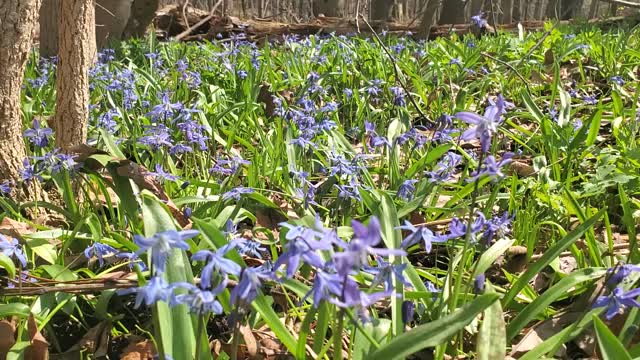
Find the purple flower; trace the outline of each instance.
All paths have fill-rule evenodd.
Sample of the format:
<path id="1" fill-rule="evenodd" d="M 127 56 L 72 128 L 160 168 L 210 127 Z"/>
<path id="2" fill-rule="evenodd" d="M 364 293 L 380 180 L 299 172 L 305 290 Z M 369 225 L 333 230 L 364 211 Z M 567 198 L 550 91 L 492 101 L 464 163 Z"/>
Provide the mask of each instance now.
<path id="1" fill-rule="evenodd" d="M 244 186 L 241 186 L 234 188 L 222 194 L 222 199 L 226 201 L 232 198 L 236 200 L 236 201 L 240 200 L 242 194 L 249 194 L 254 192 L 254 190 L 250 188 L 242 187 Z"/>
<path id="2" fill-rule="evenodd" d="M 210 290 L 202 289 L 188 283 L 173 284 L 173 287 L 180 287 L 188 290 L 188 292 L 183 294 L 174 295 L 171 301 L 170 305 L 174 306 L 180 304 L 188 306 L 192 312 L 202 315 L 209 313 L 220 314 L 223 312 L 223 307 L 216 298 L 216 296 L 222 293 L 226 288 L 227 284 L 227 279 L 225 276 L 220 283 L 214 288 Z"/>
<path id="3" fill-rule="evenodd" d="M 382 256 L 395 255 L 402 256 L 407 254 L 404 250 L 396 249 L 388 249 L 374 248 L 381 242 L 381 230 L 379 220 L 375 216 L 370 219 L 368 226 L 352 219 L 352 226 L 354 233 L 354 237 L 349 243 L 343 243 L 343 251 L 334 255 L 335 266 L 339 274 L 345 276 L 351 272 L 354 268 L 358 268 L 367 263 L 367 259 L 368 255 L 378 255 Z"/>
<path id="4" fill-rule="evenodd" d="M 501 170 L 504 166 L 512 162 L 513 153 L 505 153 L 502 158 L 498 163 L 493 155 L 488 155 L 485 159 L 482 167 L 475 172 L 471 174 L 470 173 L 471 177 L 466 180 L 468 181 L 473 181 L 479 178 L 484 175 L 494 178 L 503 178 L 505 175 Z"/>
<path id="5" fill-rule="evenodd" d="M 201 277 L 201 287 L 205 289 L 210 288 L 213 280 L 214 271 L 222 274 L 239 276 L 242 269 L 240 265 L 233 261 L 224 257 L 226 253 L 235 248 L 236 244 L 234 241 L 213 252 L 209 250 L 200 250 L 193 255 L 191 259 L 194 261 L 202 261 L 206 263 L 202 270 Z"/>
<path id="6" fill-rule="evenodd" d="M 405 325 L 409 323 L 413 320 L 415 311 L 415 303 L 412 301 L 407 300 L 403 301 L 401 309 L 402 309 L 402 316 L 403 322 Z"/>
<path id="7" fill-rule="evenodd" d="M 107 256 L 116 254 L 119 251 L 111 246 L 104 244 L 96 242 L 85 249 L 84 255 L 87 259 L 91 259 L 94 256 L 98 258 L 99 263 L 100 267 L 104 265 L 104 257 Z"/>
<path id="8" fill-rule="evenodd" d="M 171 103 L 168 92 L 163 92 L 161 99 L 161 103 L 153 107 L 151 111 L 146 115 L 151 115 L 152 120 L 156 120 L 160 119 L 165 120 L 171 118 L 175 113 L 183 108 L 183 104 L 179 102 Z"/>
<path id="9" fill-rule="evenodd" d="M 399 87 L 391 87 L 390 90 L 393 93 L 394 97 L 394 105 L 397 106 L 401 107 L 406 106 L 405 93 L 403 88 Z"/>
<path id="10" fill-rule="evenodd" d="M 145 271 L 147 269 L 146 265 L 142 261 L 136 253 L 132 252 L 121 252 L 116 254 L 116 257 L 128 260 L 128 264 L 129 268 L 133 271 L 133 267 L 136 263 L 139 266 L 141 271 Z"/>
<path id="11" fill-rule="evenodd" d="M 147 127 L 145 132 L 145 136 L 139 138 L 138 143 L 151 147 L 153 150 L 157 150 L 163 147 L 172 147 L 173 145 L 171 137 L 169 130 L 166 126 L 161 124 L 151 126 Z"/>
<path id="12" fill-rule="evenodd" d="M 259 291 L 262 286 L 263 281 L 273 279 L 273 275 L 271 270 L 267 266 L 263 265 L 256 268 L 251 267 L 243 269 L 238 283 L 232 290 L 230 296 L 230 304 L 232 305 L 242 306 L 250 304 L 257 296 Z"/>
<path id="13" fill-rule="evenodd" d="M 247 71 L 243 70 L 238 70 L 237 73 L 238 77 L 243 80 L 247 78 L 248 76 L 248 75 Z"/>
<path id="14" fill-rule="evenodd" d="M 608 296 L 599 296 L 593 304 L 593 308 L 604 307 L 606 308 L 606 319 L 610 320 L 626 308 L 629 307 L 636 307 L 640 308 L 640 304 L 635 300 L 640 294 L 640 287 L 626 292 L 620 287 L 616 287 Z"/>
<path id="15" fill-rule="evenodd" d="M 296 226 L 281 222 L 281 226 L 288 228 L 285 238 L 288 241 L 285 246 L 285 252 L 279 256 L 274 266 L 276 270 L 284 265 L 288 266 L 286 276 L 290 278 L 294 275 L 300 265 L 301 260 L 310 265 L 317 268 L 323 267 L 324 263 L 323 259 L 315 252 L 319 250 L 330 250 L 332 246 L 331 242 L 321 233 L 315 230 L 302 226 Z"/>
<path id="16" fill-rule="evenodd" d="M 27 266 L 27 260 L 25 255 L 22 249 L 22 247 L 18 240 L 14 238 L 8 238 L 1 234 L 0 235 L 0 251 L 5 255 L 10 258 L 15 258 L 21 263 L 23 268 Z"/>
<path id="17" fill-rule="evenodd" d="M 367 309 L 370 306 L 383 299 L 392 295 L 392 292 L 379 292 L 368 294 L 360 290 L 357 282 L 347 277 L 343 287 L 343 291 L 344 297 L 341 299 L 331 298 L 329 301 L 335 305 L 342 308 L 354 308 L 357 312 L 361 320 L 365 322 L 369 320 Z"/>
<path id="18" fill-rule="evenodd" d="M 610 81 L 620 86 L 623 86 L 625 83 L 624 79 L 620 76 L 617 75 L 615 76 L 610 77 Z"/>
<path id="19" fill-rule="evenodd" d="M 617 266 L 608 270 L 609 277 L 606 283 L 607 287 L 613 288 L 622 282 L 625 278 L 629 276 L 631 272 L 640 271 L 640 265 L 625 264 L 623 265 Z"/>
<path id="20" fill-rule="evenodd" d="M 393 291 L 393 278 L 395 277 L 397 281 L 411 288 L 411 283 L 404 277 L 403 272 L 406 268 L 408 264 L 404 264 L 394 265 L 386 261 L 381 256 L 376 256 L 377 267 L 365 266 L 364 271 L 375 275 L 371 285 L 372 288 L 384 283 L 384 288 L 385 292 L 389 292 Z"/>
<path id="21" fill-rule="evenodd" d="M 425 250 L 428 253 L 430 253 L 433 243 L 440 243 L 445 242 L 448 240 L 446 237 L 435 235 L 430 229 L 425 226 L 416 227 L 406 220 L 404 225 L 397 227 L 399 229 L 406 230 L 411 233 L 403 240 L 400 247 L 405 249 L 422 241 L 424 242 Z"/>
<path id="22" fill-rule="evenodd" d="M 24 133 L 24 137 L 29 139 L 30 142 L 35 146 L 40 148 L 48 146 L 49 140 L 53 133 L 53 130 L 47 127 L 42 128 L 39 121 L 34 119 L 32 123 L 33 129 L 27 129 Z"/>
<path id="23" fill-rule="evenodd" d="M 170 173 L 164 171 L 164 170 L 161 164 L 156 164 L 155 167 L 155 172 L 149 172 L 149 175 L 153 176 L 160 180 L 175 181 L 179 178 L 179 177 Z"/>
<path id="24" fill-rule="evenodd" d="M 14 185 L 13 181 L 9 180 L 3 181 L 5 182 L 0 183 L 0 195 L 6 196 L 11 194 L 11 193 L 13 189 Z"/>
<path id="25" fill-rule="evenodd" d="M 314 308 L 317 308 L 323 300 L 329 301 L 333 296 L 340 296 L 342 293 L 343 278 L 337 274 L 327 272 L 321 269 L 317 269 L 315 275 L 311 289 L 303 298 L 302 303 L 307 297 L 312 296 Z"/>
<path id="26" fill-rule="evenodd" d="M 484 28 L 486 27 L 488 23 L 486 19 L 486 14 L 483 12 L 478 13 L 480 14 L 471 17 L 471 21 L 473 25 L 477 26 L 479 28 Z"/>
<path id="27" fill-rule="evenodd" d="M 486 279 L 486 277 L 484 273 L 482 273 L 475 277 L 474 282 L 474 293 L 476 294 L 480 294 L 484 291 Z"/>
<path id="28" fill-rule="evenodd" d="M 502 120 L 502 115 L 506 112 L 506 108 L 509 103 L 505 102 L 500 94 L 496 102 L 487 107 L 484 116 L 469 112 L 460 112 L 454 115 L 455 117 L 467 123 L 475 126 L 463 132 L 460 139 L 465 140 L 479 139 L 480 140 L 483 152 L 488 152 L 490 146 L 491 138 L 497 131 L 497 129 Z"/>
<path id="29" fill-rule="evenodd" d="M 134 308 L 138 309 L 143 302 L 149 307 L 159 301 L 163 301 L 168 302 L 173 292 L 173 287 L 168 284 L 161 276 L 154 276 L 144 286 L 135 288 L 117 291 L 119 295 L 124 295 L 134 293 L 136 294 L 136 298 Z"/>
<path id="30" fill-rule="evenodd" d="M 419 180 L 409 179 L 403 182 L 398 189 L 397 194 L 398 197 L 403 200 L 408 201 L 412 200 L 414 195 L 415 189 L 416 191 L 415 185 L 418 181 Z"/>
<path id="31" fill-rule="evenodd" d="M 156 274 L 163 273 L 166 266 L 166 260 L 171 250 L 175 248 L 179 249 L 188 250 L 189 246 L 186 242 L 186 240 L 194 237 L 200 233 L 196 230 L 185 230 L 181 231 L 171 230 L 160 232 L 148 238 L 139 235 L 135 235 L 134 238 L 135 243 L 140 247 L 136 254 L 138 256 L 145 251 L 150 250 L 152 263 Z"/>
<path id="32" fill-rule="evenodd" d="M 243 241 L 241 240 L 237 242 L 237 250 L 240 255 L 248 256 L 252 256 L 261 260 L 262 256 L 261 252 L 266 251 L 266 248 L 262 247 L 260 242 L 251 240 L 245 240 Z"/>
<path id="33" fill-rule="evenodd" d="M 495 217 L 490 220 L 485 222 L 486 228 L 483 237 L 484 241 L 488 244 L 491 242 L 496 235 L 503 236 L 509 232 L 510 232 L 510 227 L 513 217 L 509 215 L 508 211 L 505 211 L 501 217 Z"/>
<path id="34" fill-rule="evenodd" d="M 461 64 L 461 59 L 459 58 L 453 58 L 449 61 L 449 65 L 461 65 L 462 63 Z"/>
<path id="35" fill-rule="evenodd" d="M 29 184 L 32 180 L 36 179 L 38 181 L 43 181 L 43 179 L 39 174 L 34 165 L 30 163 L 28 158 L 24 158 L 26 159 L 23 159 L 23 167 L 20 171 L 20 174 L 23 181 L 27 184 Z"/>

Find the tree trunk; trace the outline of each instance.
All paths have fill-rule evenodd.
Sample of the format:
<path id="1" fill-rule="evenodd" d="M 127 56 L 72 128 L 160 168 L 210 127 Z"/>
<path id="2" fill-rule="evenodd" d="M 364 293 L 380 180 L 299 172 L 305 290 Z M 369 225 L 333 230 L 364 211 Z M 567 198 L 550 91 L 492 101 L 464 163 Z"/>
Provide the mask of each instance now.
<path id="1" fill-rule="evenodd" d="M 101 49 L 107 47 L 111 41 L 120 40 L 127 25 L 130 15 L 132 4 L 132 0 L 98 0 L 95 9 L 95 20 L 96 48 Z"/>
<path id="2" fill-rule="evenodd" d="M 58 25 L 57 27 L 59 4 L 59 0 L 43 0 L 40 10 L 40 27 L 39 44 L 40 56 L 45 57 L 51 57 L 57 55 L 58 45 Z"/>
<path id="3" fill-rule="evenodd" d="M 20 183 L 20 169 L 22 169 L 22 162 L 26 157 L 26 152 L 22 134 L 21 89 L 26 65 L 31 48 L 34 30 L 37 25 L 40 4 L 40 0 L 0 0 L 0 30 L 2 34 L 0 38 L 0 66 L 2 70 L 0 74 L 0 143 L 2 147 L 0 154 L 0 182 L 10 181 L 16 184 Z M 37 199 L 39 195 L 37 186 L 34 182 L 31 187 L 21 186 L 16 186 L 12 195 L 16 200 Z"/>
<path id="4" fill-rule="evenodd" d="M 429 36 L 431 28 L 436 22 L 436 14 L 440 6 L 440 0 L 427 0 L 427 5 L 422 15 L 422 19 L 420 24 L 421 34 L 427 38 Z"/>
<path id="5" fill-rule="evenodd" d="M 391 0 L 373 0 L 371 6 L 371 16 L 370 16 L 372 20 L 377 20 L 386 21 L 388 20 L 391 6 Z"/>
<path id="6" fill-rule="evenodd" d="M 59 24 L 59 60 L 57 74 L 57 81 L 56 110 L 53 123 L 56 136 L 56 146 L 66 152 L 71 148 L 86 142 L 87 131 L 89 96 L 89 80 L 88 71 L 94 62 L 96 54 L 95 21 L 95 7 L 94 0 L 61 0 Z"/>
<path id="7" fill-rule="evenodd" d="M 313 8 L 314 16 L 318 16 L 321 14 L 328 17 L 342 17 L 343 15 L 345 4 L 344 0 L 313 0 Z"/>
<path id="8" fill-rule="evenodd" d="M 459 0 L 444 0 L 444 2 L 442 10 L 438 24 L 461 24 L 465 22 L 464 15 L 464 3 Z"/>
<path id="9" fill-rule="evenodd" d="M 501 12 L 502 10 L 501 22 L 504 24 L 508 24 L 512 23 L 513 19 L 513 15 L 512 11 L 514 7 L 514 3 L 513 0 L 502 0 L 501 3 Z"/>
<path id="10" fill-rule="evenodd" d="M 147 29 L 152 22 L 159 5 L 159 0 L 134 0 L 132 5 L 129 19 L 124 31 L 124 38 L 139 37 L 144 37 Z"/>

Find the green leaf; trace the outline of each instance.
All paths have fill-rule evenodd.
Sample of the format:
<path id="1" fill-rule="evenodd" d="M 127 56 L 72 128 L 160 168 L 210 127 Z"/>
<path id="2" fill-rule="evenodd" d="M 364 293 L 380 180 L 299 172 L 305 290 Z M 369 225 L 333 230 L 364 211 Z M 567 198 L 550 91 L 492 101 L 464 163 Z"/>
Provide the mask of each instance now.
<path id="1" fill-rule="evenodd" d="M 545 267 L 547 266 L 565 250 L 576 241 L 601 218 L 604 213 L 605 209 L 601 209 L 598 213 L 577 227 L 556 243 L 551 248 L 547 249 L 541 258 L 530 266 L 525 273 L 518 277 L 518 280 L 514 283 L 509 291 L 504 297 L 502 302 L 504 308 L 507 308 L 515 298 L 520 291 L 525 287 L 533 276 L 541 271 Z"/>
<path id="2" fill-rule="evenodd" d="M 437 160 L 453 146 L 453 144 L 444 144 L 436 147 L 430 150 L 424 157 L 420 158 L 417 162 L 413 163 L 405 173 L 404 176 L 409 179 L 413 177 L 417 173 L 422 170 L 427 166 L 431 164 Z"/>
<path id="3" fill-rule="evenodd" d="M 195 355 L 195 336 L 194 325 L 188 307 L 184 305 L 180 305 L 169 308 L 165 302 L 159 302 L 154 307 L 159 324 L 156 330 L 160 335 L 158 340 L 162 342 L 163 353 L 171 356 L 175 359 L 192 359 Z M 142 212 L 146 237 L 150 237 L 159 232 L 176 229 L 173 219 L 160 201 L 148 192 L 142 192 Z M 168 264 L 166 274 L 168 283 L 183 282 L 192 282 L 191 267 L 184 251 L 173 248 L 167 260 Z"/>
<path id="4" fill-rule="evenodd" d="M 126 159 L 126 157 L 117 145 L 112 135 L 108 133 L 105 129 L 98 129 L 99 133 L 100 133 L 100 137 L 104 142 L 108 152 L 115 157 L 122 159 Z"/>
<path id="5" fill-rule="evenodd" d="M 503 316 L 503 311 L 499 301 L 496 301 L 484 311 L 482 323 L 479 331 L 477 345 L 477 358 L 480 360 L 504 359 L 506 354 L 506 337 L 505 322 Z M 487 285 L 487 291 L 493 294 L 493 289 L 491 285 Z"/>
<path id="6" fill-rule="evenodd" d="M 0 253 L 0 268 L 4 268 L 7 272 L 10 279 L 15 279 L 16 275 L 16 272 L 15 265 L 12 260 L 8 256 L 3 253 Z"/>
<path id="7" fill-rule="evenodd" d="M 21 318 L 28 318 L 30 313 L 30 307 L 22 303 L 18 303 L 14 302 L 15 303 L 4 304 L 0 304 L 0 318 L 3 318 L 13 316 L 17 316 Z"/>
<path id="8" fill-rule="evenodd" d="M 430 323 L 419 326 L 394 338 L 388 343 L 369 356 L 368 359 L 376 360 L 401 359 L 422 349 L 436 346 L 444 343 L 475 319 L 477 315 L 493 304 L 500 297 L 496 294 L 485 294 L 478 297 L 468 304 L 448 315 Z"/>
<path id="9" fill-rule="evenodd" d="M 285 326 L 266 299 L 264 295 L 260 295 L 252 302 L 252 306 L 262 317 L 269 328 L 285 346 L 290 353 L 295 354 L 297 351 L 297 341 Z"/>
<path id="10" fill-rule="evenodd" d="M 24 359 L 24 357 L 26 349 L 32 344 L 28 341 L 19 341 L 14 344 L 9 351 L 6 356 L 6 360 L 15 360 Z"/>
<path id="11" fill-rule="evenodd" d="M 630 360 L 632 359 L 629 353 L 618 339 L 602 321 L 598 316 L 594 315 L 593 318 L 594 326 L 601 354 L 603 360 Z"/>
<path id="12" fill-rule="evenodd" d="M 501 239 L 497 241 L 488 249 L 481 255 L 477 262 L 474 273 L 472 278 L 474 278 L 481 274 L 485 273 L 495 262 L 515 241 L 510 239 Z"/>
<path id="13" fill-rule="evenodd" d="M 387 319 L 375 319 L 362 325 L 362 330 L 366 332 L 369 337 L 382 345 L 385 344 L 391 329 L 391 322 Z M 362 332 L 357 330 L 352 356 L 354 360 L 363 360 L 368 359 L 368 356 L 375 348 L 369 339 Z"/>
<path id="14" fill-rule="evenodd" d="M 507 328 L 507 339 L 510 340 L 517 336 L 520 332 L 530 321 L 534 319 L 559 297 L 566 295 L 566 292 L 580 283 L 597 279 L 606 274 L 606 269 L 598 268 L 587 268 L 575 271 L 568 276 L 564 278 L 536 298 L 522 310 L 518 312 L 517 316 L 511 320 Z"/>

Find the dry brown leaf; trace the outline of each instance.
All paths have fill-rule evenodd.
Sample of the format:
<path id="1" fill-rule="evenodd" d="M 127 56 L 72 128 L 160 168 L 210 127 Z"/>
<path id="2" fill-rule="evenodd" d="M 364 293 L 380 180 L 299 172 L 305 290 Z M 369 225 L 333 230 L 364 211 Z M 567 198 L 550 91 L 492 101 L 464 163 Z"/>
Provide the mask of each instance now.
<path id="1" fill-rule="evenodd" d="M 106 355 L 108 349 L 110 333 L 112 325 L 111 321 L 105 320 L 92 328 L 83 336 L 81 340 L 69 349 L 69 352 L 84 350 L 96 357 L 101 357 Z"/>
<path id="2" fill-rule="evenodd" d="M 250 358 L 255 358 L 258 353 L 258 344 L 254 335 L 251 329 L 248 325 L 242 325 L 238 328 L 244 340 L 246 347 L 246 351 Z"/>
<path id="3" fill-rule="evenodd" d="M 151 360 L 156 353 L 155 348 L 153 344 L 150 340 L 142 340 L 139 338 L 134 339 L 136 340 L 131 341 L 127 347 L 122 351 L 121 360 Z"/>
<path id="4" fill-rule="evenodd" d="M 30 314 L 29 319 L 28 317 L 27 327 L 31 344 L 25 349 L 24 360 L 47 360 L 49 356 L 48 352 L 48 348 L 49 344 L 44 337 L 39 331 L 33 314 Z"/>
<path id="5" fill-rule="evenodd" d="M 6 235 L 14 238 L 21 239 L 23 234 L 32 234 L 35 230 L 28 224 L 17 221 L 7 217 L 5 217 L 0 224 L 0 234 Z"/>
<path id="6" fill-rule="evenodd" d="M 11 321 L 6 320 L 2 320 L 0 323 L 0 359 L 5 359 L 7 354 L 11 348 L 15 343 L 15 323 Z"/>
<path id="7" fill-rule="evenodd" d="M 510 169 L 514 171 L 519 177 L 526 177 L 531 176 L 535 174 L 535 172 L 534 168 L 530 165 L 526 163 L 518 161 L 513 161 L 510 165 Z"/>
<path id="8" fill-rule="evenodd" d="M 519 342 L 513 346 L 510 356 L 517 358 L 536 347 L 538 345 L 550 337 L 556 334 L 563 329 L 569 324 L 575 322 L 582 316 L 582 312 L 569 312 L 549 319 L 537 324 L 530 328 Z M 563 346 L 555 355 L 562 358 L 567 349 Z"/>

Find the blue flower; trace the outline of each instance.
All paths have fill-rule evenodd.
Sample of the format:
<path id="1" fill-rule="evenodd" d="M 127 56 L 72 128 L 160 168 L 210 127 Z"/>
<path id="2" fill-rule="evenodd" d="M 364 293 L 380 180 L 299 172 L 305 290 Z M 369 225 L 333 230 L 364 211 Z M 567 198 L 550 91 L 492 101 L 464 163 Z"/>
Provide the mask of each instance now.
<path id="1" fill-rule="evenodd" d="M 476 294 L 480 294 L 484 291 L 486 279 L 486 277 L 484 273 L 482 273 L 475 277 L 474 282 L 474 293 Z"/>
<path id="2" fill-rule="evenodd" d="M 403 200 L 408 201 L 412 200 L 414 195 L 415 189 L 416 191 L 415 185 L 418 181 L 419 180 L 409 179 L 403 182 L 398 189 L 397 194 L 398 197 Z"/>
<path id="3" fill-rule="evenodd" d="M 208 313 L 219 314 L 223 313 L 223 307 L 216 298 L 216 296 L 222 293 L 226 288 L 227 284 L 227 279 L 225 276 L 220 283 L 214 288 L 210 290 L 204 290 L 188 283 L 183 283 L 173 284 L 173 288 L 183 288 L 188 290 L 188 293 L 174 295 L 169 305 L 174 306 L 179 304 L 183 304 L 189 307 L 191 311 L 201 315 L 207 314 Z"/>
<path id="4" fill-rule="evenodd" d="M 230 296 L 230 304 L 240 306 L 248 305 L 257 297 L 258 293 L 262 286 L 263 281 L 267 280 L 271 280 L 274 278 L 271 269 L 267 268 L 266 264 L 256 268 L 251 267 L 243 269 L 239 282 L 232 290 Z"/>
<path id="5" fill-rule="evenodd" d="M 620 86 L 623 86 L 625 83 L 624 79 L 620 76 L 617 75 L 615 76 L 610 77 L 610 81 Z"/>
<path id="6" fill-rule="evenodd" d="M 394 105 L 397 106 L 402 107 L 406 106 L 405 93 L 404 89 L 400 87 L 391 87 L 390 90 L 393 93 L 394 97 Z"/>
<path id="7" fill-rule="evenodd" d="M 503 178 L 505 175 L 501 170 L 504 166 L 512 162 L 513 153 L 508 152 L 504 154 L 501 160 L 497 162 L 494 156 L 490 155 L 486 156 L 483 163 L 484 167 L 482 167 L 475 172 L 470 174 L 472 176 L 466 180 L 468 181 L 473 181 L 484 175 L 487 175 L 492 178 Z"/>
<path id="8" fill-rule="evenodd" d="M 342 243 L 343 251 L 334 255 L 335 266 L 339 274 L 344 276 L 350 273 L 354 268 L 358 268 L 367 263 L 367 259 L 368 255 L 378 255 L 382 256 L 395 255 L 401 256 L 406 254 L 405 250 L 395 249 L 388 249 L 374 248 L 381 242 L 381 233 L 380 224 L 378 218 L 374 216 L 370 220 L 368 226 L 352 219 L 352 226 L 354 233 L 354 237 L 349 243 Z"/>
<path id="9" fill-rule="evenodd" d="M 369 266 L 364 266 L 364 271 L 375 275 L 371 285 L 372 288 L 384 283 L 384 290 L 388 292 L 393 290 L 393 278 L 395 277 L 398 281 L 406 286 L 411 287 L 411 283 L 404 277 L 403 272 L 406 268 L 408 264 L 404 264 L 394 265 L 386 261 L 381 256 L 376 256 L 377 266 L 373 267 Z"/>
<path id="10" fill-rule="evenodd" d="M 26 257 L 18 240 L 14 238 L 8 238 L 1 234 L 0 235 L 0 251 L 5 255 L 10 258 L 15 258 L 21 263 L 23 268 L 27 266 L 27 261 Z"/>
<path id="11" fill-rule="evenodd" d="M 328 301 L 341 308 L 354 308 L 357 312 L 361 320 L 365 322 L 369 320 L 367 309 L 370 306 L 383 299 L 392 295 L 392 292 L 379 292 L 368 294 L 360 290 L 357 282 L 347 277 L 343 287 L 343 292 L 344 296 L 342 299 L 332 298 Z"/>
<path id="12" fill-rule="evenodd" d="M 608 296 L 599 296 L 593 304 L 593 308 L 604 307 L 606 308 L 606 319 L 610 320 L 626 308 L 629 307 L 636 307 L 640 308 L 640 304 L 635 300 L 640 294 L 640 287 L 626 292 L 620 287 L 616 287 Z"/>
<path id="13" fill-rule="evenodd" d="M 114 255 L 119 251 L 112 247 L 112 246 L 96 242 L 85 249 L 84 254 L 87 259 L 91 259 L 94 256 L 98 258 L 99 263 L 100 267 L 104 265 L 104 257 L 110 255 Z"/>
<path id="14" fill-rule="evenodd" d="M 6 196 L 11 194 L 11 193 L 13 189 L 14 185 L 13 181 L 9 180 L 3 181 L 5 182 L 0 183 L 0 195 Z"/>
<path id="15" fill-rule="evenodd" d="M 486 19 L 486 14 L 483 12 L 481 12 L 477 15 L 475 15 L 471 17 L 471 21 L 473 25 L 477 26 L 479 28 L 485 28 L 488 24 L 487 20 Z"/>
<path id="16" fill-rule="evenodd" d="M 401 309 L 402 309 L 402 315 L 403 323 L 406 324 L 410 323 L 413 320 L 415 311 L 415 303 L 412 301 L 407 300 L 403 301 Z"/>
<path id="17" fill-rule="evenodd" d="M 314 308 L 317 308 L 320 304 L 322 300 L 328 301 L 335 296 L 341 296 L 342 292 L 344 278 L 334 273 L 330 273 L 321 269 L 317 269 L 313 280 L 313 284 L 310 290 L 303 298 L 300 302 L 304 302 L 307 297 L 312 296 Z"/>
<path id="18" fill-rule="evenodd" d="M 141 271 L 145 271 L 147 268 L 143 261 L 142 261 L 136 253 L 132 252 L 121 252 L 116 254 L 116 257 L 128 260 L 128 263 L 129 269 L 133 271 L 133 267 L 136 263 L 139 266 Z"/>
<path id="19" fill-rule="evenodd" d="M 35 146 L 40 148 L 48 146 L 49 140 L 54 131 L 48 127 L 42 128 L 39 121 L 34 119 L 32 123 L 33 129 L 27 129 L 24 133 L 24 137 L 29 139 L 30 142 Z"/>
<path id="20" fill-rule="evenodd" d="M 203 261 L 207 264 L 203 267 L 201 275 L 201 284 L 202 288 L 206 289 L 210 287 L 213 281 L 213 272 L 215 271 L 222 274 L 239 276 L 242 270 L 241 266 L 235 262 L 224 257 L 228 252 L 236 247 L 236 242 L 231 242 L 214 252 L 209 250 L 200 250 L 193 255 L 191 259 L 194 261 Z"/>
<path id="21" fill-rule="evenodd" d="M 245 256 L 249 255 L 259 259 L 263 258 L 261 253 L 267 250 L 263 247 L 262 247 L 260 242 L 251 240 L 241 240 L 237 242 L 237 250 L 239 254 Z"/>
<path id="22" fill-rule="evenodd" d="M 489 149 L 492 136 L 497 132 L 497 129 L 501 122 L 502 116 L 506 110 L 506 106 L 507 104 L 500 95 L 497 102 L 486 108 L 484 116 L 469 112 L 460 112 L 454 115 L 455 117 L 467 123 L 475 126 L 463 132 L 460 139 L 465 140 L 480 139 L 482 151 L 486 153 Z"/>
<path id="23" fill-rule="evenodd" d="M 183 108 L 183 104 L 179 102 L 171 103 L 168 92 L 163 92 L 161 99 L 161 103 L 153 107 L 151 111 L 146 115 L 150 115 L 153 120 L 157 120 L 160 119 L 165 120 L 173 117 L 175 113 Z"/>
<path id="24" fill-rule="evenodd" d="M 29 184 L 32 180 L 43 181 L 43 179 L 39 174 L 34 165 L 30 163 L 28 158 L 24 158 L 26 159 L 23 159 L 23 167 L 20 171 L 20 174 L 23 181 L 27 184 Z"/>
<path id="25" fill-rule="evenodd" d="M 117 291 L 119 295 L 124 295 L 134 293 L 136 294 L 136 296 L 134 308 L 139 308 L 143 301 L 148 307 L 159 301 L 163 301 L 168 302 L 173 293 L 173 287 L 166 282 L 161 276 L 153 276 L 144 286 L 135 288 Z"/>
<path id="26" fill-rule="evenodd" d="M 610 269 L 606 272 L 610 275 L 606 283 L 607 287 L 613 288 L 619 284 L 633 272 L 636 271 L 640 271 L 640 266 L 638 265 L 627 264 L 623 264 Z"/>
<path id="27" fill-rule="evenodd" d="M 170 173 L 164 171 L 164 170 L 161 164 L 156 164 L 155 167 L 155 172 L 149 172 L 149 175 L 153 176 L 159 179 L 170 181 L 176 181 L 179 177 Z"/>
<path id="28" fill-rule="evenodd" d="M 224 200 L 235 199 L 236 201 L 240 200 L 242 194 L 249 194 L 254 192 L 254 190 L 250 188 L 242 187 L 244 186 L 240 186 L 235 188 L 234 188 L 222 194 L 222 199 Z"/>
<path id="29" fill-rule="evenodd" d="M 136 254 L 137 256 L 150 249 L 152 263 L 156 274 L 163 273 L 166 266 L 166 260 L 171 250 L 175 248 L 179 249 L 188 250 L 190 245 L 186 243 L 186 240 L 195 237 L 200 233 L 196 230 L 185 230 L 181 231 L 171 230 L 160 232 L 148 238 L 139 235 L 135 235 L 134 238 L 135 243 L 140 247 Z"/>
<path id="30" fill-rule="evenodd" d="M 416 227 L 406 220 L 404 225 L 398 227 L 398 229 L 406 230 L 411 233 L 401 242 L 401 247 L 405 249 L 422 241 L 424 242 L 426 252 L 430 253 L 433 243 L 437 243 L 446 242 L 448 239 L 444 237 L 434 234 L 430 229 L 425 226 Z"/>

